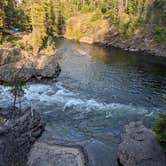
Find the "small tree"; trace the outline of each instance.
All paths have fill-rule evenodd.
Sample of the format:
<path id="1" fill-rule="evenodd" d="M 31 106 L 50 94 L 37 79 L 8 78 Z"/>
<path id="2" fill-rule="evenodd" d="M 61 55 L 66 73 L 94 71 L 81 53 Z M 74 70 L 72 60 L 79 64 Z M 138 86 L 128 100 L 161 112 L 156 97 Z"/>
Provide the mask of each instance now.
<path id="1" fill-rule="evenodd" d="M 153 125 L 153 130 L 155 131 L 156 135 L 156 137 L 159 143 L 161 143 L 161 144 L 164 148 L 165 153 L 166 151 L 166 111 L 162 112 L 163 113 L 159 112 L 157 113 L 158 117 L 154 122 Z M 165 99 L 166 101 L 166 96 L 164 97 Z"/>
<path id="2" fill-rule="evenodd" d="M 13 98 L 13 107 L 15 111 L 17 100 L 19 104 L 19 108 L 21 111 L 21 100 L 25 93 L 24 89 L 26 85 L 26 83 L 24 79 L 18 76 L 14 76 L 13 79 L 12 79 L 9 81 L 5 81 L 4 84 L 5 86 L 9 86 L 12 88 L 8 91 L 12 94 Z"/>

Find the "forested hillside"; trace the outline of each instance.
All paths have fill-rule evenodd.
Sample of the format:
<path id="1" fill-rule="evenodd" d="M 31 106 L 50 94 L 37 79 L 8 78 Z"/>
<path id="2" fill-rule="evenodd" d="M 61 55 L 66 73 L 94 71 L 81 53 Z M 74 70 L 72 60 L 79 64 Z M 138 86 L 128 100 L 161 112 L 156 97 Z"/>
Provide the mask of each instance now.
<path id="1" fill-rule="evenodd" d="M 118 166 L 166 166 L 166 110 L 166 73 L 166 0 L 0 0 L 0 166 Z"/>
<path id="2" fill-rule="evenodd" d="M 123 42 L 134 38 L 136 42 L 130 41 L 130 45 L 134 44 L 138 45 L 142 42 L 141 38 L 148 41 L 153 41 L 149 47 L 155 47 L 164 43 L 166 39 L 166 0 L 59 0 L 24 0 L 20 1 L 16 0 L 5 0 L 0 2 L 0 29 L 1 33 L 0 42 L 2 43 L 6 41 L 6 30 L 16 27 L 20 28 L 21 31 L 27 31 L 32 32 L 27 38 L 26 44 L 29 44 L 33 49 L 34 54 L 37 54 L 41 49 L 47 45 L 51 45 L 48 40 L 48 36 L 64 35 L 69 38 L 80 40 L 91 43 L 100 42 L 104 42 L 108 43 L 113 39 L 117 39 L 113 42 Z"/>
<path id="3" fill-rule="evenodd" d="M 161 34 L 157 34 L 159 40 L 164 40 L 166 20 L 166 1 L 164 0 L 84 0 L 78 1 L 66 0 L 61 2 L 64 19 L 67 19 L 71 17 L 76 15 L 80 15 L 86 13 L 93 13 L 93 15 L 91 21 L 106 19 L 109 21 L 110 25 L 115 25 L 118 29 L 120 34 L 122 34 L 128 36 L 132 35 L 132 34 L 136 28 L 140 26 L 146 28 L 151 28 L 151 29 L 154 33 L 158 33 L 160 31 Z"/>

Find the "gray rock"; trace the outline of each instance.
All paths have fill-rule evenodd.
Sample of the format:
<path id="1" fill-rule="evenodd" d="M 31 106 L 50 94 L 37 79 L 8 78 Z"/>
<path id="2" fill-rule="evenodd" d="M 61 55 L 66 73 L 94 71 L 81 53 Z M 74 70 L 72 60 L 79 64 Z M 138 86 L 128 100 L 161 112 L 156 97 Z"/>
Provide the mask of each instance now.
<path id="1" fill-rule="evenodd" d="M 0 166 L 24 165 L 25 164 L 27 160 L 27 156 L 33 144 L 42 133 L 44 129 L 44 124 L 40 116 L 37 112 L 34 112 L 34 116 L 32 116 L 31 111 L 29 108 L 28 110 L 26 110 L 20 114 L 14 113 L 14 115 L 8 115 L 5 113 L 3 114 L 7 119 L 6 123 L 2 126 L 0 128 Z M 11 112 L 6 109 L 2 112 L 8 111 L 9 114 L 13 113 Z M 11 117 L 13 118 L 8 118 Z M 35 130 L 35 135 L 34 133 Z"/>
<path id="2" fill-rule="evenodd" d="M 21 57 L 23 52 L 22 53 L 22 49 L 18 47 L 12 47 L 10 48 L 6 48 L 0 49 L 0 65 L 2 65 L 18 61 Z"/>
<path id="3" fill-rule="evenodd" d="M 61 71 L 60 65 L 59 65 L 57 61 L 57 57 L 55 56 L 42 55 L 34 56 L 27 52 L 26 52 L 19 48 L 7 49 L 0 50 L 0 80 L 1 82 L 10 80 L 16 75 L 23 78 L 27 81 L 33 78 L 37 79 L 38 80 L 48 78 L 54 79 L 58 77 Z"/>
<path id="4" fill-rule="evenodd" d="M 28 165 L 31 166 L 85 166 L 85 161 L 83 153 L 81 151 L 80 147 L 77 146 L 73 147 L 59 145 L 49 144 L 42 142 L 36 142 L 31 150 L 30 155 L 28 161 Z"/>
<path id="5" fill-rule="evenodd" d="M 120 163 L 124 166 L 165 166 L 166 164 L 166 163 L 165 155 L 161 147 L 155 138 L 155 134 L 152 130 L 145 128 L 145 126 L 140 122 L 132 122 L 128 124 L 130 125 L 126 125 L 124 131 L 124 133 L 122 135 L 122 142 L 119 146 L 118 152 L 118 156 Z"/>
<path id="6" fill-rule="evenodd" d="M 84 144 L 84 148 L 87 154 L 88 158 L 88 165 L 91 166 L 110 166 L 110 164 L 111 162 L 113 166 L 114 165 L 112 161 L 112 155 L 110 158 L 111 149 L 112 148 L 108 146 L 104 144 L 104 143 L 94 139 L 91 139 L 91 140 L 87 142 Z"/>

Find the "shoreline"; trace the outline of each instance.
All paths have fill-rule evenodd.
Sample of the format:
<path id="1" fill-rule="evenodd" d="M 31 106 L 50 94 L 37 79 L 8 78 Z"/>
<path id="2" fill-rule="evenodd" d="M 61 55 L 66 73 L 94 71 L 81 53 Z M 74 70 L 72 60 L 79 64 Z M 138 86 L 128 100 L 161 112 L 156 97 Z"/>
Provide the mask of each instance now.
<path id="1" fill-rule="evenodd" d="M 159 48 L 157 49 L 158 48 L 153 49 L 149 49 L 145 47 L 144 48 L 140 48 L 142 47 L 138 45 L 137 48 L 135 45 L 131 45 L 127 43 L 123 42 L 119 42 L 115 43 L 116 38 L 115 38 L 111 41 L 102 41 L 98 42 L 100 41 L 94 42 L 96 41 L 92 42 L 87 41 L 83 40 L 85 41 L 80 40 L 82 39 L 78 40 L 74 38 L 63 36 L 58 36 L 55 38 L 61 39 L 65 39 L 73 41 L 77 41 L 78 42 L 87 44 L 92 45 L 94 45 L 107 48 L 112 48 L 110 47 L 120 49 L 127 52 L 138 53 L 140 53 L 144 55 L 148 55 L 157 57 L 161 57 L 166 58 L 166 50 L 163 51 L 162 49 L 161 52 Z"/>
<path id="2" fill-rule="evenodd" d="M 123 50 L 123 51 L 135 53 L 140 53 L 144 55 L 150 56 L 161 57 L 166 58 L 166 53 L 162 53 L 158 50 L 157 49 L 153 50 L 145 49 L 140 49 L 139 47 L 137 48 L 132 48 L 132 46 L 126 47 L 121 46 L 121 45 L 120 43 L 114 44 L 110 43 L 98 42 L 96 43 L 92 43 L 98 46 L 101 46 L 107 48 L 111 48 L 111 47 Z"/>

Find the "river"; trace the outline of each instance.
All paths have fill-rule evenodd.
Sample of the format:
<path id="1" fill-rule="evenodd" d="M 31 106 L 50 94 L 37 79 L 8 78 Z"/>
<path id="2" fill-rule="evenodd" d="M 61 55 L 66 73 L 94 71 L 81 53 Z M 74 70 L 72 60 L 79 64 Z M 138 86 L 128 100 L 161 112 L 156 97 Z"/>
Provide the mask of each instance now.
<path id="1" fill-rule="evenodd" d="M 127 124 L 131 121 L 142 120 L 147 127 L 151 127 L 151 123 L 155 116 L 155 112 L 164 110 L 165 106 L 163 101 L 162 94 L 166 94 L 166 58 L 155 57 L 138 53 L 131 53 L 113 48 L 103 48 L 98 46 L 85 44 L 62 39 L 57 41 L 57 46 L 58 50 L 57 54 L 62 70 L 62 72 L 56 83 L 53 81 L 45 83 L 32 83 L 27 86 L 25 96 L 23 102 L 24 105 L 30 105 L 35 109 L 42 112 L 47 123 L 46 131 L 41 139 L 49 143 L 75 145 L 82 145 L 86 154 L 88 155 L 88 166 L 117 166 L 117 148 L 120 141 L 120 134 L 125 124 Z M 8 88 L 0 86 L 0 107 L 11 103 L 11 97 L 8 92 Z"/>

